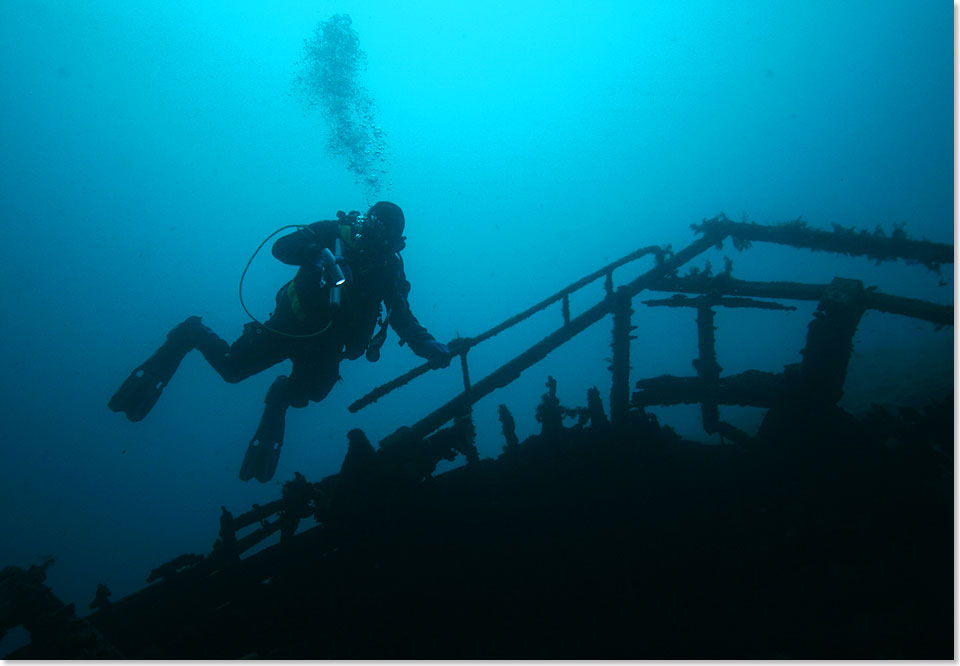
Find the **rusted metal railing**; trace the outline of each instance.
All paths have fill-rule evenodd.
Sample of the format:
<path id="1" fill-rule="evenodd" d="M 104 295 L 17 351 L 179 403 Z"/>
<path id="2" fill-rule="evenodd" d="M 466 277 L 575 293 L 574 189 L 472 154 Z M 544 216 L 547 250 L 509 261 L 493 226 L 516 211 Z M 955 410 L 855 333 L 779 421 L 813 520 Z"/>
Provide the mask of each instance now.
<path id="1" fill-rule="evenodd" d="M 890 237 L 878 230 L 871 233 L 835 226 L 832 231 L 812 229 L 802 220 L 771 226 L 731 221 L 722 214 L 691 227 L 703 236 L 674 255 L 654 245 L 639 249 L 581 279 L 474 338 L 459 338 L 451 343 L 451 351 L 460 356 L 464 391 L 409 427 L 401 428 L 383 440 L 382 445 L 403 438 L 423 438 L 453 418 L 467 413 L 472 405 L 493 391 L 510 383 L 529 367 L 608 314 L 614 314 L 611 419 L 615 425 L 622 423 L 629 408 L 629 352 L 632 329 L 632 299 L 643 290 L 702 294 L 698 299 L 646 302 L 650 305 L 696 306 L 700 346 L 696 384 L 706 432 L 738 437 L 743 434 L 719 420 L 717 407 L 722 401 L 720 369 L 715 357 L 713 337 L 713 308 L 717 306 L 791 309 L 787 306 L 752 299 L 763 298 L 822 301 L 832 285 L 785 282 L 753 282 L 733 279 L 728 273 L 712 276 L 702 274 L 677 278 L 676 270 L 712 246 L 720 246 L 728 236 L 741 251 L 755 241 L 870 258 L 879 261 L 902 259 L 935 270 L 953 261 L 953 246 L 909 239 L 898 226 Z M 562 326 L 476 382 L 471 383 L 466 353 L 480 343 L 521 322 L 556 302 L 561 302 Z M 953 323 L 953 307 L 919 300 L 889 295 L 862 288 L 857 292 L 857 307 L 910 316 L 932 322 L 938 327 Z M 574 318 L 570 315 L 569 295 L 604 276 L 605 298 Z M 349 410 L 355 412 L 414 379 L 434 366 L 425 363 L 375 389 L 350 405 Z M 612 270 L 651 253 L 658 258 L 655 266 L 635 279 L 614 289 Z M 672 383 L 673 391 L 686 382 Z"/>
<path id="2" fill-rule="evenodd" d="M 652 254 L 662 261 L 666 252 L 658 246 L 648 246 L 634 251 L 594 272 L 570 284 L 554 294 L 486 331 L 472 338 L 461 338 L 454 342 L 452 351 L 461 356 L 465 388 L 469 386 L 469 376 L 466 361 L 467 351 L 507 329 L 518 324 L 555 303 L 562 300 L 562 315 L 565 326 L 570 324 L 569 295 L 589 285 L 601 277 L 605 277 L 605 290 L 609 296 L 612 292 L 612 273 L 614 269 Z M 387 394 L 424 374 L 434 366 L 427 362 L 420 365 L 371 391 L 351 404 L 348 409 L 352 412 L 356 412 Z"/>
<path id="3" fill-rule="evenodd" d="M 608 289 L 605 298 L 507 362 L 437 409 L 409 427 L 399 429 L 383 440 L 382 445 L 403 438 L 423 438 L 456 416 L 463 413 L 472 405 L 496 389 L 505 386 L 517 378 L 526 369 L 541 360 L 549 353 L 613 311 L 617 298 Z M 621 298 L 629 300 L 659 279 L 672 273 L 695 257 L 724 239 L 711 232 L 678 252 L 666 257 L 652 268 L 627 284 L 620 287 L 624 294 Z M 568 293 L 609 272 L 601 269 L 521 314 L 529 315 L 547 305 L 561 299 L 564 293 Z M 488 331 L 477 339 L 487 339 L 501 330 L 522 320 L 519 315 Z M 628 256 L 651 253 L 654 248 L 646 248 Z"/>

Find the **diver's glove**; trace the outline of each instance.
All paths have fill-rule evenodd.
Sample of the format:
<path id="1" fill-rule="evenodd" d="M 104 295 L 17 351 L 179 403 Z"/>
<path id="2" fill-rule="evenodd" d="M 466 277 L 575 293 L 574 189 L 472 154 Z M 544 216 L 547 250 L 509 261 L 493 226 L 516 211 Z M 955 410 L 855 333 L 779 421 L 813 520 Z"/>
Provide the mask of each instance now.
<path id="1" fill-rule="evenodd" d="M 424 343 L 423 350 L 423 356 L 430 362 L 432 367 L 437 368 L 443 368 L 448 367 L 453 355 L 447 345 L 434 339 L 430 339 Z"/>

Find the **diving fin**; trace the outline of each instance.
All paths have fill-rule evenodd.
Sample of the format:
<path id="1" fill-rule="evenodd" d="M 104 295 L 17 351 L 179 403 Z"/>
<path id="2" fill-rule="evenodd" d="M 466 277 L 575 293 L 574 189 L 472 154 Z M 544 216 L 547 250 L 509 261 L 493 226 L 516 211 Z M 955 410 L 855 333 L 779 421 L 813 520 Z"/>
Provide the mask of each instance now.
<path id="1" fill-rule="evenodd" d="M 262 483 L 266 483 L 272 479 L 277 467 L 283 442 L 286 405 L 268 405 L 264 412 L 257 430 L 249 445 L 239 473 L 239 478 L 244 481 L 255 478 Z"/>
<path id="2" fill-rule="evenodd" d="M 130 421 L 140 421 L 148 414 L 158 399 L 163 389 L 169 382 L 190 347 L 171 347 L 169 342 L 163 345 L 151 358 L 133 371 L 109 401 L 108 406 L 114 412 L 125 412 Z"/>
<path id="3" fill-rule="evenodd" d="M 189 333 L 194 325 L 200 322 L 200 317 L 191 317 L 176 327 L 168 334 L 166 342 L 145 362 L 134 370 L 108 402 L 109 409 L 116 412 L 125 412 L 129 420 L 136 422 L 142 420 L 150 411 L 158 399 L 163 389 L 169 382 L 185 356 L 193 347 L 190 341 Z"/>
<path id="4" fill-rule="evenodd" d="M 114 412 L 125 412 L 129 420 L 134 422 L 142 420 L 149 412 L 158 399 L 166 382 L 156 375 L 148 371 L 146 363 L 133 371 L 109 401 L 108 406 Z"/>

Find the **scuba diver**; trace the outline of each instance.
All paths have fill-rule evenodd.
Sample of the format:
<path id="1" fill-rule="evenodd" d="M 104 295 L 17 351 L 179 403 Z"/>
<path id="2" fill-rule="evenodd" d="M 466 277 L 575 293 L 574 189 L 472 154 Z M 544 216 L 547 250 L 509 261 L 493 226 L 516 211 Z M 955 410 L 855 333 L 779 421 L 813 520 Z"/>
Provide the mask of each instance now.
<path id="1" fill-rule="evenodd" d="M 224 380 L 234 384 L 289 358 L 293 364 L 290 376 L 280 375 L 266 393 L 264 412 L 245 456 L 239 475 L 243 481 L 255 478 L 264 483 L 273 477 L 282 447 L 286 409 L 290 406 L 303 408 L 311 401 L 322 401 L 338 380 L 341 359 L 355 360 L 364 355 L 371 361 L 378 360 L 388 324 L 415 353 L 438 367 L 448 366 L 452 356 L 448 346 L 435 340 L 412 314 L 407 298 L 410 289 L 399 253 L 405 246 L 403 211 L 396 204 L 381 201 L 372 206 L 366 214 L 337 212 L 337 220 L 312 223 L 278 239 L 272 247 L 273 256 L 285 264 L 300 266 L 295 277 L 278 290 L 275 310 L 266 322 L 249 321 L 238 339 L 230 345 L 193 315 L 170 331 L 164 344 L 145 362 L 135 369 L 107 404 L 112 411 L 124 412 L 131 421 L 141 421 L 149 412 L 187 353 L 196 348 Z"/>

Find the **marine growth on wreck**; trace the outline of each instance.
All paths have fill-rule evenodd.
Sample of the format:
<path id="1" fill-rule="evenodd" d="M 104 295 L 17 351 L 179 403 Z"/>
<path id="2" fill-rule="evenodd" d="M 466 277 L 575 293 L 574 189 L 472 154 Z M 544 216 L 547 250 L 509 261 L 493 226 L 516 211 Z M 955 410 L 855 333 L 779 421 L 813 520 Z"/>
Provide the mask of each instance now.
<path id="1" fill-rule="evenodd" d="M 277 500 L 238 514 L 223 507 L 218 536 L 209 554 L 184 554 L 151 570 L 145 589 L 115 601 L 101 583 L 85 618 L 60 602 L 43 583 L 46 567 L 7 567 L 0 575 L 2 630 L 24 625 L 32 641 L 9 658 L 670 658 L 778 658 L 945 657 L 952 649 L 952 596 L 947 585 L 952 569 L 952 394 L 920 410 L 877 407 L 860 419 L 838 407 L 859 320 L 867 309 L 904 315 L 938 326 L 952 325 L 952 307 L 880 293 L 856 279 L 838 277 L 824 285 L 736 280 L 730 259 L 719 275 L 707 268 L 679 271 L 700 253 L 731 238 L 740 251 L 752 241 L 918 262 L 932 271 L 952 261 L 952 247 L 894 236 L 868 235 L 841 229 L 818 231 L 796 223 L 776 226 L 734 223 L 722 215 L 692 227 L 700 237 L 683 249 L 643 248 L 594 272 L 484 333 L 457 341 L 465 389 L 433 412 L 397 430 L 374 447 L 360 428 L 348 433 L 349 447 L 339 473 L 312 482 L 298 472 Z M 613 322 L 609 415 L 595 386 L 582 407 L 561 405 L 552 375 L 535 414 L 542 431 L 520 443 L 508 405 L 498 406 L 505 444 L 497 459 L 478 457 L 470 407 L 607 314 Z M 779 373 L 750 371 L 725 376 L 715 348 L 717 308 L 791 310 L 780 301 L 817 301 L 798 360 Z M 692 376 L 631 377 L 632 332 L 642 323 L 644 308 L 694 308 L 699 346 Z M 557 329 L 474 383 L 469 380 L 467 357 L 473 347 L 559 302 L 562 317 Z M 651 405 L 699 403 L 704 433 L 720 435 L 720 446 L 685 440 L 647 411 Z M 768 410 L 758 432 L 746 432 L 720 419 L 723 405 L 748 405 Z M 570 313 L 569 295 L 602 277 L 605 296 L 579 314 Z M 421 367 L 353 402 L 355 411 L 393 390 L 402 390 L 427 368 Z M 615 287 L 615 268 L 649 256 L 654 264 L 637 278 Z M 462 465 L 435 475 L 442 460 L 464 460 Z M 635 297 L 650 290 L 674 295 L 639 301 Z M 904 623 L 905 607 L 918 622 Z"/>

